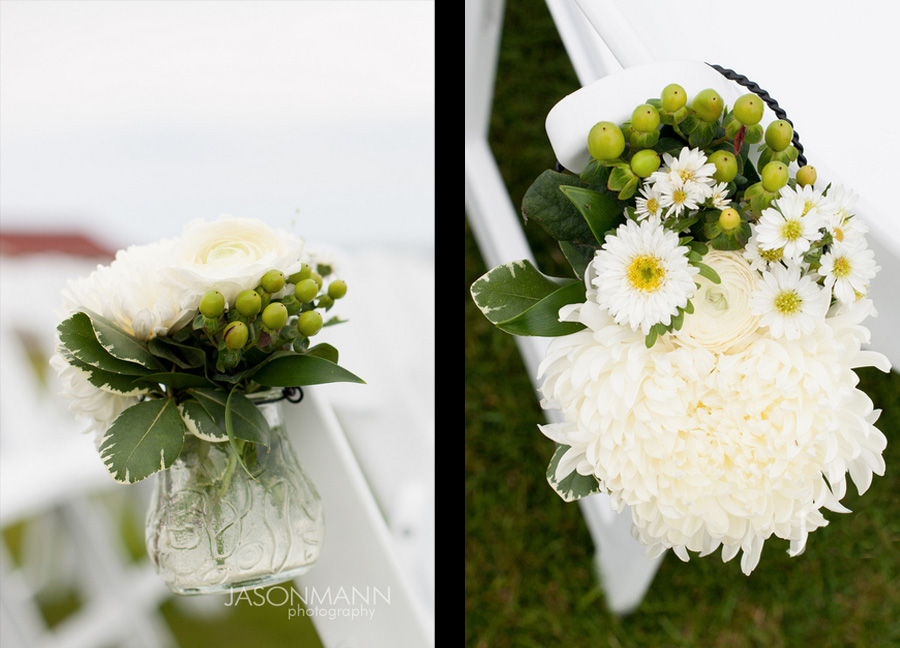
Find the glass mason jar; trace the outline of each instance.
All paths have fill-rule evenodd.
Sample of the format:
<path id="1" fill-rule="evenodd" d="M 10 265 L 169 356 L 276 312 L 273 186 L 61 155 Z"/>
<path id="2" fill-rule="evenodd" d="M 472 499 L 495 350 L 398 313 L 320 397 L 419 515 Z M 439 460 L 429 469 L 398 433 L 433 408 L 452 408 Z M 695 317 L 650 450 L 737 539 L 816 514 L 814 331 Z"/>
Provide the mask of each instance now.
<path id="1" fill-rule="evenodd" d="M 186 433 L 183 451 L 170 468 L 158 474 L 146 520 L 145 530 L 148 553 L 159 574 L 174 593 L 187 595 L 222 592 L 271 585 L 289 580 L 307 571 L 317 559 L 324 537 L 323 507 L 315 487 L 302 470 L 287 437 L 280 400 L 281 390 L 270 390 L 249 395 L 268 421 L 271 433 L 270 448 L 248 443 L 242 454 L 251 476 L 241 467 L 228 442 L 208 442 Z"/>

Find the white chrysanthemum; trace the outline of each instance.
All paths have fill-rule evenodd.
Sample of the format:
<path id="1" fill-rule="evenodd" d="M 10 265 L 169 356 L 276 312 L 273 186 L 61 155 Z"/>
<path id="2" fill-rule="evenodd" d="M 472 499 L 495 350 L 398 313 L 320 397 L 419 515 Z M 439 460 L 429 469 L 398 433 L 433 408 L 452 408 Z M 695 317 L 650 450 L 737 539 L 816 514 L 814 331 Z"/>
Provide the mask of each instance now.
<path id="1" fill-rule="evenodd" d="M 679 236 L 651 221 L 636 222 L 629 219 L 612 234 L 606 236 L 604 245 L 596 252 L 585 278 L 589 289 L 594 288 L 596 301 L 611 314 L 619 324 L 626 324 L 634 330 L 640 330 L 646 335 L 652 326 L 658 323 L 669 324 L 680 307 L 684 307 L 695 289 L 693 278 L 699 270 L 688 264 L 685 247 L 679 245 Z"/>
<path id="2" fill-rule="evenodd" d="M 809 275 L 803 275 L 799 267 L 793 265 L 786 267 L 780 264 L 775 264 L 767 271 L 762 273 L 762 280 L 750 298 L 750 306 L 753 313 L 761 318 L 760 325 L 769 327 L 771 334 L 776 338 L 784 336 L 791 340 L 812 332 L 825 316 L 830 303 L 830 294 L 818 286 Z"/>
<path id="3" fill-rule="evenodd" d="M 825 278 L 824 285 L 833 290 L 834 297 L 843 303 L 855 301 L 859 295 L 865 295 L 869 283 L 880 268 L 875 263 L 873 251 L 865 246 L 864 239 L 854 239 L 853 244 L 837 243 L 833 244 L 828 252 L 822 255 L 820 262 L 819 274 Z"/>
<path id="4" fill-rule="evenodd" d="M 812 242 L 820 238 L 819 230 L 823 225 L 823 219 L 815 210 L 803 212 L 804 204 L 801 199 L 793 198 L 779 205 L 779 209 L 768 208 L 763 210 L 756 230 L 759 249 L 770 250 L 781 249 L 783 256 L 787 259 L 798 261 L 810 248 Z"/>
<path id="5" fill-rule="evenodd" d="M 869 333 L 860 323 L 872 312 L 871 301 L 863 300 L 834 309 L 814 330 L 795 341 L 760 335 L 738 353 L 724 354 L 676 347 L 667 335 L 648 350 L 639 334 L 617 324 L 590 298 L 587 303 L 562 308 L 560 318 L 585 324 L 587 329 L 553 340 L 541 365 L 543 407 L 561 410 L 565 422 L 540 426 L 545 435 L 568 448 L 558 465 L 557 480 L 573 471 L 596 477 L 618 511 L 630 505 L 634 535 L 656 556 L 669 547 L 684 561 L 690 551 L 707 555 L 721 546 L 723 560 L 729 560 L 742 550 L 741 569 L 748 574 L 757 566 L 764 541 L 773 535 L 790 541 L 791 556 L 802 552 L 809 533 L 827 523 L 822 509 L 842 512 L 848 471 L 860 494 L 869 487 L 873 474 L 883 475 L 885 436 L 873 425 L 879 414 L 866 394 L 855 388 L 857 378 L 850 367 L 873 366 L 888 372 L 890 363 L 879 354 L 859 350 Z"/>

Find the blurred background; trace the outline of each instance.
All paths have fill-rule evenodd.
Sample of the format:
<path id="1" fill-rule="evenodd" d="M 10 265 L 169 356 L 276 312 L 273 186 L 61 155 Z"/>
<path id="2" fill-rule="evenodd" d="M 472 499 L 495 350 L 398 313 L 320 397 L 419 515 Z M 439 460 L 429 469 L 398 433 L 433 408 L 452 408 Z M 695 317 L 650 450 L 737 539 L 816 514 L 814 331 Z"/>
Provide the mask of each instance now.
<path id="1" fill-rule="evenodd" d="M 73 645 L 205 645 L 323 646 L 311 622 L 287 619 L 283 609 L 230 607 L 168 597 L 156 578 L 136 577 L 151 643 L 88 631 L 91 601 L 83 586 L 84 554 L 74 549 L 73 526 L 109 529 L 110 548 L 128 569 L 145 567 L 142 518 L 147 488 L 116 488 L 61 399 L 47 361 L 53 349 L 61 287 L 111 260 L 117 249 L 176 236 L 191 218 L 214 219 L 223 213 L 255 218 L 303 237 L 309 247 L 327 251 L 350 288 L 339 313 L 350 322 L 330 330 L 328 341 L 341 349 L 341 364 L 366 379 L 365 391 L 335 384 L 320 389 L 344 431 L 391 539 L 403 578 L 428 623 L 434 615 L 433 493 L 434 373 L 434 4 L 430 2 L 107 2 L 50 0 L 43 2 L 0 2 L 0 397 L 0 515 L 3 527 L 3 576 L 3 626 L 34 612 L 25 625 L 65 630 Z"/>
<path id="2" fill-rule="evenodd" d="M 466 220 L 466 645 L 481 648 L 583 644 L 615 647 L 900 646 L 900 484 L 896 468 L 900 459 L 900 374 L 860 369 L 860 386 L 883 411 L 877 426 L 887 435 L 886 471 L 861 498 L 852 487 L 843 501 L 852 514 L 825 514 L 831 523 L 811 536 L 804 556 L 789 558 L 787 541 L 768 539 L 759 566 L 748 579 L 736 560 L 723 564 L 719 553 L 684 563 L 668 552 L 639 608 L 627 617 L 611 614 L 594 572 L 595 547 L 579 506 L 563 502 L 546 483 L 545 472 L 555 445 L 536 429 L 546 419 L 513 337 L 494 328 L 472 303 L 468 287 L 489 268 Z M 883 74 L 898 62 L 891 33 L 894 8 L 880 5 L 822 2 L 814 6 L 766 0 L 750 4 L 703 1 L 675 5 L 664 0 L 615 2 L 595 1 L 599 11 L 613 5 L 658 60 L 688 59 L 720 64 L 744 74 L 770 92 L 795 123 L 811 165 L 824 165 L 862 195 L 878 262 L 885 268 L 900 255 L 900 226 L 892 198 L 900 132 L 893 118 L 872 121 L 871 107 L 896 105 L 898 90 Z M 583 86 L 563 45 L 553 12 L 571 1 L 487 2 L 502 28 L 488 140 L 514 209 L 519 210 L 524 193 L 541 171 L 554 168 L 555 156 L 543 126 L 548 113 L 559 100 Z M 554 240 L 532 222 L 522 226 L 541 272 L 566 277 L 570 271 Z M 899 313 L 895 271 L 883 269 L 879 276 L 879 321 Z M 897 359 L 897 329 L 881 325 L 876 348 Z"/>

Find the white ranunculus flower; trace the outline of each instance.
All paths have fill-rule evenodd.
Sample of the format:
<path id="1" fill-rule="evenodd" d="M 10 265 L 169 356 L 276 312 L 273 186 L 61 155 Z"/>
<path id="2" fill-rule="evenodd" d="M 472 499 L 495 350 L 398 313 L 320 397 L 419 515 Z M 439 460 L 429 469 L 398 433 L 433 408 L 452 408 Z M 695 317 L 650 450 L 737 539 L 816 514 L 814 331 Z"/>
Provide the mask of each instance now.
<path id="1" fill-rule="evenodd" d="M 740 252 L 711 250 L 704 257 L 702 262 L 715 270 L 722 281 L 717 285 L 701 275 L 694 278 L 700 285 L 692 300 L 694 314 L 686 315 L 681 330 L 670 334 L 677 345 L 689 348 L 703 348 L 716 353 L 736 352 L 741 350 L 758 335 L 759 317 L 753 314 L 749 307 L 749 298 L 757 286 L 759 275 L 744 258 Z"/>
<path id="2" fill-rule="evenodd" d="M 166 280 L 197 297 L 212 289 L 220 291 L 229 303 L 243 290 L 255 288 L 264 274 L 275 268 L 288 276 L 298 271 L 303 261 L 304 243 L 298 236 L 270 227 L 260 220 L 222 215 L 218 220 L 210 222 L 195 220 L 186 225 L 172 252 L 170 267 Z"/>

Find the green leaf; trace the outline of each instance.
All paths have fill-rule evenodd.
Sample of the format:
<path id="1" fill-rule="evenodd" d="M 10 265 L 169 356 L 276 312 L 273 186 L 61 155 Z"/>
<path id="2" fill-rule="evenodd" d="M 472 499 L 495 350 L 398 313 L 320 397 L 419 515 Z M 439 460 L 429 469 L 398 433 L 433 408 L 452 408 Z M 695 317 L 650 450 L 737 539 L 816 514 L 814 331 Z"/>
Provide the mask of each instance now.
<path id="1" fill-rule="evenodd" d="M 139 364 L 126 361 L 112 355 L 98 340 L 90 318 L 86 313 L 78 312 L 62 322 L 57 328 L 61 344 L 76 358 L 82 362 L 107 372 L 131 376 L 146 374 L 150 371 Z"/>
<path id="2" fill-rule="evenodd" d="M 336 364 L 338 363 L 339 354 L 337 349 L 331 345 L 326 343 L 320 343 L 308 349 L 307 354 L 325 359 Z"/>
<path id="3" fill-rule="evenodd" d="M 705 264 L 698 262 L 694 262 L 693 265 L 699 269 L 699 274 L 715 284 L 721 283 L 721 280 L 718 274 L 712 268 Z"/>
<path id="4" fill-rule="evenodd" d="M 227 432 L 224 426 L 224 408 L 222 412 L 223 418 L 221 422 L 216 420 L 204 406 L 197 400 L 190 397 L 177 405 L 186 429 L 199 438 L 212 442 L 222 442 L 228 439 Z"/>
<path id="5" fill-rule="evenodd" d="M 497 323 L 497 327 L 509 333 L 517 335 L 554 336 L 559 336 L 571 334 L 585 328 L 583 324 L 576 322 L 559 322 L 558 317 L 558 311 L 563 306 L 574 303 L 582 303 L 586 301 L 586 288 L 583 281 L 575 281 L 561 287 L 525 311 L 510 319 Z"/>
<path id="6" fill-rule="evenodd" d="M 134 376 L 104 370 L 80 360 L 73 355 L 67 348 L 63 347 L 60 351 L 62 356 L 69 364 L 82 372 L 87 380 L 97 388 L 123 396 L 137 396 L 148 392 L 147 386 L 136 384 Z"/>
<path id="7" fill-rule="evenodd" d="M 555 291 L 561 286 L 573 280 L 554 278 L 541 274 L 527 259 L 498 266 L 485 274 L 473 283 L 470 289 L 474 301 L 486 318 L 494 324 L 511 319 L 530 308 Z"/>
<path id="8" fill-rule="evenodd" d="M 217 426 L 227 430 L 226 417 L 230 414 L 232 420 L 234 436 L 239 439 L 269 446 L 270 428 L 264 416 L 254 404 L 245 396 L 233 390 L 229 394 L 220 389 L 201 389 L 187 389 L 189 395 L 195 399 L 206 410 Z M 226 407 L 231 395 L 230 409 Z M 210 434 L 214 436 L 214 430 L 210 429 Z"/>
<path id="9" fill-rule="evenodd" d="M 172 398 L 143 401 L 130 407 L 119 415 L 102 439 L 99 449 L 101 458 L 114 479 L 121 483 L 134 483 L 171 466 L 181 451 L 184 437 L 184 425 Z"/>
<path id="10" fill-rule="evenodd" d="M 336 364 L 324 358 L 311 355 L 301 355 L 291 354 L 274 359 L 262 366 L 256 371 L 250 374 L 253 380 L 263 386 L 276 387 L 300 387 L 308 385 L 338 382 L 365 383 L 362 379 Z"/>
<path id="11" fill-rule="evenodd" d="M 574 241 L 587 242 L 592 240 L 592 233 L 583 218 L 571 203 L 560 191 L 560 186 L 587 186 L 576 176 L 547 170 L 540 175 L 524 194 L 522 205 L 522 213 L 526 220 L 535 220 L 557 241 Z"/>
<path id="12" fill-rule="evenodd" d="M 551 486 L 564 501 L 569 502 L 574 501 L 592 494 L 599 493 L 601 490 L 599 481 L 592 475 L 582 475 L 573 470 L 569 475 L 558 481 L 556 477 L 557 466 L 565 453 L 571 446 L 557 444 L 555 452 L 547 471 L 547 480 Z"/>
<path id="13" fill-rule="evenodd" d="M 137 382 L 142 382 L 162 384 L 175 389 L 184 389 L 192 387 L 198 388 L 215 388 L 215 383 L 204 376 L 183 372 L 161 372 L 144 375 Z"/>
<path id="14" fill-rule="evenodd" d="M 634 173 L 628 163 L 621 163 L 613 167 L 607 184 L 608 190 L 616 192 L 622 191 L 634 181 L 640 180 Z"/>
<path id="15" fill-rule="evenodd" d="M 93 312 L 88 312 L 92 326 L 101 345 L 112 355 L 121 360 L 136 363 L 152 370 L 156 370 L 161 368 L 158 361 L 148 349 L 146 343 L 124 332 L 108 320 Z"/>
<path id="16" fill-rule="evenodd" d="M 560 241 L 559 246 L 564 255 L 571 266 L 575 274 L 578 279 L 583 279 L 586 268 L 593 259 L 598 248 L 596 246 L 564 241 Z"/>
<path id="17" fill-rule="evenodd" d="M 589 185 L 596 186 L 605 186 L 608 180 L 610 169 L 608 166 L 592 158 L 584 169 L 580 172 L 580 179 Z"/>
<path id="18" fill-rule="evenodd" d="M 572 203 L 583 217 L 591 230 L 597 243 L 602 245 L 604 241 L 604 233 L 614 228 L 618 221 L 622 220 L 622 212 L 616 200 L 610 196 L 593 190 L 580 187 L 568 186 L 561 186 L 561 190 Z"/>
<path id="19" fill-rule="evenodd" d="M 199 348 L 176 342 L 170 338 L 164 337 L 154 337 L 148 343 L 148 350 L 154 355 L 169 361 L 182 369 L 197 368 L 202 367 L 205 363 L 206 358 L 204 352 Z"/>
<path id="20" fill-rule="evenodd" d="M 658 334 L 654 326 L 650 331 L 645 338 L 645 345 L 648 349 L 653 347 L 657 339 Z"/>

